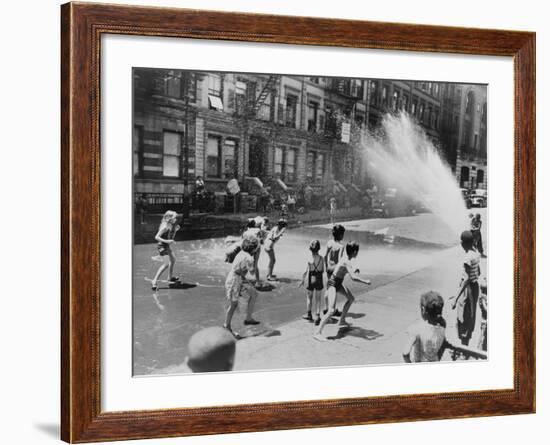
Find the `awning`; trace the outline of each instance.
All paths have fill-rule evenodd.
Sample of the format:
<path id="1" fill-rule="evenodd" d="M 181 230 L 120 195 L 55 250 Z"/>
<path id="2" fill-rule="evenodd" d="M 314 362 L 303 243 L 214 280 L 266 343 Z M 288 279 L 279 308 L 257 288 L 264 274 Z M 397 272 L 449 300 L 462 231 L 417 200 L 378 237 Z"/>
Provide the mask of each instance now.
<path id="1" fill-rule="evenodd" d="M 223 103 L 220 97 L 209 95 L 209 100 L 210 106 L 214 108 L 219 111 L 223 111 Z"/>
<path id="2" fill-rule="evenodd" d="M 284 191 L 288 191 L 288 187 L 279 177 L 278 179 L 277 177 L 276 182 Z"/>
<path id="3" fill-rule="evenodd" d="M 361 193 L 361 189 L 360 191 L 359 187 L 352 183 L 351 185 L 350 183 L 351 188 L 353 188 L 356 192 L 360 194 Z"/>
<path id="4" fill-rule="evenodd" d="M 263 182 L 257 177 L 251 177 L 247 176 L 245 179 L 247 180 L 245 181 L 251 181 L 257 186 L 261 188 L 265 187 L 264 186 Z"/>
<path id="5" fill-rule="evenodd" d="M 348 193 L 348 191 L 346 187 L 339 181 L 336 180 L 334 181 L 338 189 L 344 193 Z"/>

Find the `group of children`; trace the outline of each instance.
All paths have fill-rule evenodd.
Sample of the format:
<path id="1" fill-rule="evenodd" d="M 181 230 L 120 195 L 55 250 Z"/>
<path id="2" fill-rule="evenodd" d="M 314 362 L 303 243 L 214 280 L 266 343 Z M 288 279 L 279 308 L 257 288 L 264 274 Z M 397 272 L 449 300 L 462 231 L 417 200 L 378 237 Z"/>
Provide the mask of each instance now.
<path id="1" fill-rule="evenodd" d="M 481 284 L 480 253 L 476 248 L 477 238 L 469 229 L 461 234 L 461 245 L 465 252 L 461 281 L 457 295 L 451 297 L 451 307 L 457 311 L 457 332 L 461 345 L 453 345 L 446 338 L 445 332 L 446 324 L 442 316 L 444 300 L 435 290 L 422 294 L 420 304 L 421 322 L 410 327 L 402 355 L 405 361 L 430 361 L 439 360 L 444 350 L 450 348 L 456 354 L 476 357 L 477 351 L 468 347 L 476 325 L 476 314 L 479 305 L 482 319 L 478 348 L 485 352 L 487 348 L 487 284 Z M 359 245 L 354 242 L 343 243 L 345 228 L 337 223 L 332 230 L 332 239 L 327 243 L 324 255 L 320 254 L 321 246 L 319 240 L 312 240 L 309 246 L 310 255 L 299 286 L 306 286 L 306 312 L 302 318 L 315 324 L 314 339 L 321 341 L 327 341 L 321 332 L 332 317 L 340 317 L 338 323 L 340 327 L 347 327 L 346 317 L 355 297 L 343 281 L 348 275 L 352 281 L 370 285 L 370 280 L 361 277 L 359 269 L 353 263 L 359 252 Z M 271 229 L 267 218 L 258 217 L 249 220 L 241 239 L 234 243 L 226 254 L 226 261 L 232 264 L 225 282 L 225 294 L 228 302 L 223 327 L 236 338 L 240 336 L 231 327 L 233 315 L 243 292 L 249 294 L 244 325 L 256 325 L 260 322 L 254 319 L 253 312 L 257 296 L 256 286 L 261 285 L 258 263 L 262 246 L 269 258 L 267 280 L 277 280 L 274 270 L 276 261 L 275 246 L 286 230 L 286 221 L 282 219 Z M 179 278 L 174 275 L 175 256 L 171 248 L 176 233 L 179 229 L 176 212 L 168 211 L 164 215 L 158 231 L 155 237 L 159 254 L 164 260 L 152 281 L 152 290 L 157 290 L 158 282 L 163 272 L 169 269 L 169 284 L 177 283 Z M 345 302 L 341 312 L 336 309 L 337 295 L 344 297 Z M 248 273 L 256 278 L 254 282 L 247 278 Z M 326 273 L 326 290 L 324 277 Z"/>
<path id="2" fill-rule="evenodd" d="M 468 358 L 486 358 L 487 344 L 487 282 L 481 276 L 480 259 L 482 254 L 475 249 L 475 238 L 471 231 L 467 230 L 461 234 L 461 245 L 465 253 L 462 264 L 462 274 L 457 294 L 450 297 L 451 307 L 457 313 L 456 329 L 460 345 L 454 344 L 446 338 L 446 322 L 442 315 L 444 305 L 444 301 L 441 295 L 433 290 L 421 295 L 420 304 L 421 321 L 412 325 L 408 330 L 402 354 L 405 362 L 439 361 L 446 349 L 450 351 L 454 359 L 459 357 Z M 478 305 L 481 317 L 479 337 L 477 348 L 471 348 L 470 342 L 476 327 Z"/>

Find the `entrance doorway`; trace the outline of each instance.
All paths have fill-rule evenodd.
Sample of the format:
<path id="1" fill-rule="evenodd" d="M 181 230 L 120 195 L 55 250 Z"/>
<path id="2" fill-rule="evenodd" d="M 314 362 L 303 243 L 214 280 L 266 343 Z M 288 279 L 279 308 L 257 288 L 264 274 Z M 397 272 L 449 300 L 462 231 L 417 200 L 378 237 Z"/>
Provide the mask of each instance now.
<path id="1" fill-rule="evenodd" d="M 253 177 L 257 177 L 263 180 L 266 173 L 268 143 L 267 139 L 259 135 L 251 135 L 249 141 L 249 166 L 248 164 L 249 175 Z"/>

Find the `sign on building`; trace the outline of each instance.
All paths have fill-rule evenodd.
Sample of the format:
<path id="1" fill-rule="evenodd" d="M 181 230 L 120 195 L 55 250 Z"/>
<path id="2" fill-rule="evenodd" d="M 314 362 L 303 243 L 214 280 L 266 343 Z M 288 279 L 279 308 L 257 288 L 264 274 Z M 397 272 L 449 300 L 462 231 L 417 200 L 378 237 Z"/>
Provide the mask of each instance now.
<path id="1" fill-rule="evenodd" d="M 350 141 L 351 125 L 350 123 L 342 122 L 341 127 L 341 141 L 345 143 L 349 143 Z"/>

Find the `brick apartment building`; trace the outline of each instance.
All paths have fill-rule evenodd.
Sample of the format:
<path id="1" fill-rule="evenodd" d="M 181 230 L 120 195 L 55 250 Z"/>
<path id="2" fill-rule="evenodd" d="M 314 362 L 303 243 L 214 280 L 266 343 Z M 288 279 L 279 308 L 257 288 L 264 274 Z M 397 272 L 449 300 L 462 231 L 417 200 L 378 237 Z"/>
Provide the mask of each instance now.
<path id="1" fill-rule="evenodd" d="M 475 185 L 485 186 L 486 176 L 481 172 L 486 164 L 486 93 L 484 87 L 426 82 L 229 73 L 203 72 L 136 68 L 133 73 L 134 87 L 134 112 L 133 135 L 135 194 L 148 193 L 181 195 L 192 192 L 197 176 L 203 177 L 208 190 L 222 192 L 230 179 L 237 178 L 242 189 L 252 194 L 260 193 L 260 183 L 274 190 L 298 189 L 306 184 L 319 192 L 330 192 L 336 187 L 342 191 L 358 191 L 369 183 L 363 168 L 364 153 L 359 143 L 359 131 L 367 126 L 375 128 L 385 113 L 403 110 L 413 116 L 445 154 L 462 184 L 473 180 L 475 170 Z"/>

